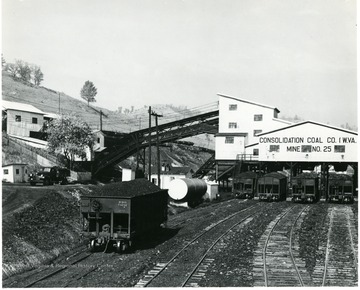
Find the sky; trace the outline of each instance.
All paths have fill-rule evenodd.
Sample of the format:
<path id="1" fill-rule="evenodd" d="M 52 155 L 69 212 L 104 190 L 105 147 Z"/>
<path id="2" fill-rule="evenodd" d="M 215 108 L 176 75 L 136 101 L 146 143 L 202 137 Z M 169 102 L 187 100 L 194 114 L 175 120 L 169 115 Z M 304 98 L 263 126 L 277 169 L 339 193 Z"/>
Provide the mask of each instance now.
<path id="1" fill-rule="evenodd" d="M 278 116 L 295 116 L 336 126 L 347 123 L 357 126 L 356 0 L 148 0 L 2 0 L 2 52 L 6 62 L 13 62 L 18 59 L 40 66 L 44 76 L 43 85 L 80 99 L 80 91 L 85 81 L 91 80 L 97 88 L 96 105 L 112 110 L 158 104 L 182 105 L 191 108 L 218 101 L 218 93 L 277 107 L 281 112 Z"/>

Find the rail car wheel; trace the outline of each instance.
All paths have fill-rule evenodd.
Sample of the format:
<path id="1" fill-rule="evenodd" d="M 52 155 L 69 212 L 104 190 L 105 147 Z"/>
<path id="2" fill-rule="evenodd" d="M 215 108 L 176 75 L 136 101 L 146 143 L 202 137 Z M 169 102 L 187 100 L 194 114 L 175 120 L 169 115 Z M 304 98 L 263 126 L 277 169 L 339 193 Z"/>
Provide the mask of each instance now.
<path id="1" fill-rule="evenodd" d="M 95 252 L 95 240 L 93 240 L 89 243 L 89 247 L 88 245 L 90 252 Z"/>
<path id="2" fill-rule="evenodd" d="M 116 244 L 115 250 L 117 253 L 121 253 L 122 251 L 122 243 L 123 245 L 122 241 L 117 241 Z"/>

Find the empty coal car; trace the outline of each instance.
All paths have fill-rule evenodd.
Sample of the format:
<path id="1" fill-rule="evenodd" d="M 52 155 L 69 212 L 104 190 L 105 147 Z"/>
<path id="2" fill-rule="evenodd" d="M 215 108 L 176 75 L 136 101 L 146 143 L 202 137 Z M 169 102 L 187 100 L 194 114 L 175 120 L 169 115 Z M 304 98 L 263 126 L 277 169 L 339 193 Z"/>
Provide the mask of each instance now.
<path id="1" fill-rule="evenodd" d="M 167 219 L 168 191 L 164 190 L 144 179 L 136 179 L 131 181 L 114 183 L 96 187 L 90 195 L 81 196 L 80 205 L 81 214 L 83 219 L 84 233 L 89 239 L 89 248 L 91 252 L 100 249 L 106 251 L 115 250 L 119 252 L 125 251 L 131 247 L 135 238 L 142 235 L 147 232 L 157 230 Z"/>
<path id="2" fill-rule="evenodd" d="M 260 201 L 266 200 L 267 201 L 277 201 L 286 200 L 287 190 L 287 175 L 277 172 L 272 172 L 258 178 L 258 196 Z"/>
<path id="3" fill-rule="evenodd" d="M 248 172 L 244 172 L 239 174 L 235 177 L 234 176 L 232 190 L 234 196 L 238 198 L 253 198 L 256 192 L 256 187 L 257 175 L 255 172 L 249 171 Z"/>
<path id="4" fill-rule="evenodd" d="M 318 175 L 314 172 L 308 173 L 302 173 L 292 178 L 292 200 L 295 202 L 310 202 L 310 203 L 319 201 L 320 197 L 319 184 L 319 179 Z"/>
<path id="5" fill-rule="evenodd" d="M 353 180 L 351 176 L 346 174 L 342 174 L 330 173 L 329 177 L 328 186 L 328 194 L 327 199 L 330 203 L 331 202 L 352 203 L 354 200 L 354 191 Z"/>

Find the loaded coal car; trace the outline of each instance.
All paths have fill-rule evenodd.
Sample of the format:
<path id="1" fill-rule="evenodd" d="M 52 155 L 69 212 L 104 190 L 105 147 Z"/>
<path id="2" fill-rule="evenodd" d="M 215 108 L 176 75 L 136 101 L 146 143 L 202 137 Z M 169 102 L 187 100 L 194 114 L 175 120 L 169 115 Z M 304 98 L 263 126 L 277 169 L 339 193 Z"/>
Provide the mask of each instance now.
<path id="1" fill-rule="evenodd" d="M 255 194 L 256 190 L 257 173 L 250 171 L 247 172 L 243 172 L 234 177 L 233 182 L 232 191 L 234 196 L 238 198 L 253 198 Z"/>
<path id="2" fill-rule="evenodd" d="M 84 235 L 89 238 L 89 247 L 90 251 L 103 250 L 106 252 L 113 250 L 120 252 L 130 249 L 133 243 L 139 236 L 143 236 L 145 233 L 157 230 L 167 219 L 168 194 L 166 190 L 161 189 L 157 186 L 145 179 L 135 179 L 135 180 L 123 182 L 118 182 L 96 187 L 91 194 L 81 196 L 80 204 L 80 208 L 83 221 Z"/>
<path id="3" fill-rule="evenodd" d="M 352 203 L 354 200 L 354 195 L 353 180 L 351 176 L 346 174 L 329 173 L 328 188 L 328 195 L 327 199 L 329 202 Z"/>
<path id="4" fill-rule="evenodd" d="M 287 189 L 287 175 L 277 172 L 272 172 L 258 178 L 258 196 L 260 201 L 280 201 L 286 199 Z"/>
<path id="5" fill-rule="evenodd" d="M 319 201 L 320 197 L 319 184 L 319 180 L 318 175 L 314 172 L 308 172 L 310 173 L 305 172 L 298 175 L 292 179 L 292 193 L 293 191 L 292 200 L 295 202 L 310 202 L 310 203 Z"/>

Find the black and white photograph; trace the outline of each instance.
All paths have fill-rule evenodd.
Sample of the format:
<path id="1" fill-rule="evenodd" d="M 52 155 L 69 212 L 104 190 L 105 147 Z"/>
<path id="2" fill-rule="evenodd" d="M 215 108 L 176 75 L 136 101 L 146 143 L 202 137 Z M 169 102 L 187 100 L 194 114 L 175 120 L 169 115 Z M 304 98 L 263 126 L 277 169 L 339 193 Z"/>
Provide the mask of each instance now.
<path id="1" fill-rule="evenodd" d="M 2 267 L 2 288 L 69 288 L 200 287 L 204 288 L 313 287 L 358 287 L 358 183 L 357 0 L 1 0 L 2 112 L 2 213 L 1 259 Z"/>

